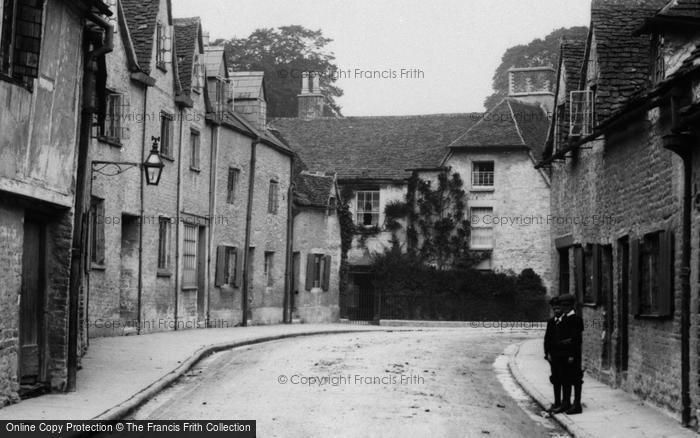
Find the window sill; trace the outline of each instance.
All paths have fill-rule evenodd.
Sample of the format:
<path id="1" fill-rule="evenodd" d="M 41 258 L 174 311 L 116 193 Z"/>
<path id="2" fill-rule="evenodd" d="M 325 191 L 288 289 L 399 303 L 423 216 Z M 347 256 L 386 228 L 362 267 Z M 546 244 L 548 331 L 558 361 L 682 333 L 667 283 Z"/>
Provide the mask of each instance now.
<path id="1" fill-rule="evenodd" d="M 159 268 L 157 271 L 157 272 L 156 276 L 160 278 L 168 278 L 172 276 L 172 272 L 168 269 L 163 269 Z"/>
<path id="2" fill-rule="evenodd" d="M 669 315 L 649 314 L 642 314 L 634 316 L 635 319 L 644 320 L 663 320 L 672 319 L 674 315 Z"/>
<path id="3" fill-rule="evenodd" d="M 157 63 L 157 68 L 162 71 L 162 72 L 167 73 L 167 69 L 166 64 L 164 61 L 160 61 L 158 62 Z"/>
<path id="4" fill-rule="evenodd" d="M 107 145 L 118 148 L 122 148 L 123 146 L 119 139 L 116 139 L 104 136 L 97 136 L 97 140 L 101 143 L 107 144 Z"/>
<path id="5" fill-rule="evenodd" d="M 180 289 L 183 291 L 197 291 L 199 288 L 196 286 L 184 286 Z"/>
<path id="6" fill-rule="evenodd" d="M 197 167 L 190 166 L 190 171 L 198 173 L 201 173 L 201 169 Z"/>
<path id="7" fill-rule="evenodd" d="M 470 191 L 475 192 L 494 192 L 495 190 L 496 189 L 492 186 L 475 186 L 471 187 Z"/>
<path id="8" fill-rule="evenodd" d="M 0 73 L 0 81 L 4 81 L 25 89 L 31 93 L 32 91 L 33 93 L 33 88 L 32 84 L 29 84 L 21 81 L 13 77 L 3 73 Z"/>
<path id="9" fill-rule="evenodd" d="M 492 246 L 470 246 L 469 248 L 470 250 L 485 251 L 493 251 L 494 247 Z"/>
<path id="10" fill-rule="evenodd" d="M 106 269 L 106 265 L 92 262 L 90 268 L 92 270 L 101 271 L 105 271 Z"/>
<path id="11" fill-rule="evenodd" d="M 174 157 L 166 155 L 165 155 L 161 153 L 160 156 L 163 159 L 173 162 L 175 161 Z"/>
<path id="12" fill-rule="evenodd" d="M 595 308 L 599 307 L 599 304 L 595 303 L 587 302 L 585 302 L 581 304 L 582 307 L 591 308 L 595 309 Z"/>

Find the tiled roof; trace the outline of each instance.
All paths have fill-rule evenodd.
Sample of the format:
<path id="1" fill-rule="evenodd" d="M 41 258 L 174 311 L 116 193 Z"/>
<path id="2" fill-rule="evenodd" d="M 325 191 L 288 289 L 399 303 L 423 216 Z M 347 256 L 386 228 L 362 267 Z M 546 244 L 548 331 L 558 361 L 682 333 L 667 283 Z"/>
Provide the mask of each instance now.
<path id="1" fill-rule="evenodd" d="M 312 174 L 305 172 L 301 172 L 295 176 L 294 181 L 295 185 L 294 196 L 294 201 L 298 206 L 319 207 L 327 207 L 329 204 L 329 199 L 333 194 L 333 189 L 335 180 L 333 176 Z"/>
<path id="2" fill-rule="evenodd" d="M 649 76 L 649 65 L 650 41 L 648 36 L 633 36 L 634 31 L 648 18 L 666 4 L 666 0 L 595 0 L 592 5 L 591 16 L 592 32 L 596 39 L 599 74 L 596 95 L 596 111 L 598 122 L 603 121 L 624 105 L 626 101 L 638 90 L 647 85 Z M 582 83 L 586 77 L 581 77 Z"/>
<path id="3" fill-rule="evenodd" d="M 506 98 L 489 111 L 480 116 L 480 120 L 461 136 L 451 143 L 449 147 L 487 147 L 510 146 L 525 146 L 530 148 L 535 156 L 540 156 L 550 122 L 549 116 L 543 108 L 537 104 L 524 103 L 516 98 Z"/>
<path id="4" fill-rule="evenodd" d="M 245 71 L 243 72 L 232 72 L 231 76 L 234 81 L 234 87 L 235 99 L 252 99 L 263 98 L 263 86 L 264 72 L 260 71 Z"/>
<path id="5" fill-rule="evenodd" d="M 700 3 L 696 0 L 672 0 L 660 11 L 658 15 L 676 17 L 683 17 L 700 18 Z"/>
<path id="6" fill-rule="evenodd" d="M 191 18 L 178 18 L 174 20 L 174 31 L 178 72 L 182 90 L 186 93 L 190 93 L 192 88 L 194 69 L 194 57 L 197 50 L 201 26 L 199 17 Z"/>
<path id="7" fill-rule="evenodd" d="M 122 0 L 121 2 L 137 59 L 139 65 L 144 72 L 150 73 L 151 69 L 151 63 L 155 38 L 155 31 L 160 4 L 160 0 Z"/>
<path id="8" fill-rule="evenodd" d="M 380 179 L 403 180 L 411 175 L 405 169 L 437 166 L 447 151 L 446 146 L 471 126 L 476 119 L 469 114 L 439 114 L 435 115 L 370 117 L 325 118 L 306 120 L 291 118 L 273 119 L 270 124 L 305 163 L 311 171 L 328 171 L 337 173 L 339 179 Z"/>

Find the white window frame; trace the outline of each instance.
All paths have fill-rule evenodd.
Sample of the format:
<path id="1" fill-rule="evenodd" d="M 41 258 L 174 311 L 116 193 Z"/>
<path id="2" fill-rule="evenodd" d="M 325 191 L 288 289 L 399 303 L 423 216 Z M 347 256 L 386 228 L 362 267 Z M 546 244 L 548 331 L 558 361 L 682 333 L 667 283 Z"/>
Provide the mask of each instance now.
<path id="1" fill-rule="evenodd" d="M 472 187 L 475 188 L 493 189 L 495 184 L 495 161 L 473 161 L 472 164 Z M 489 171 L 477 171 L 477 166 L 483 165 L 486 164 L 490 164 L 493 170 Z M 486 180 L 486 183 L 483 181 Z"/>
<path id="2" fill-rule="evenodd" d="M 182 284 L 182 289 L 198 289 L 199 264 L 198 256 L 199 242 L 199 227 L 196 225 L 188 224 L 184 224 L 183 243 L 183 261 Z"/>
<path id="3" fill-rule="evenodd" d="M 575 90 L 570 92 L 570 108 L 569 131 L 569 136 L 576 137 L 584 137 L 593 134 L 594 114 L 594 92 L 590 89 L 585 90 Z"/>
<path id="4" fill-rule="evenodd" d="M 470 240 L 470 249 L 479 250 L 492 250 L 494 247 L 494 228 L 491 220 L 487 221 L 490 223 L 485 223 L 484 217 L 488 215 L 493 218 L 493 207 L 483 206 L 475 206 L 470 208 L 471 227 Z M 484 244 L 482 241 L 484 234 L 487 234 L 487 239 L 491 242 Z"/>
<path id="5" fill-rule="evenodd" d="M 158 259 L 157 261 L 159 270 L 167 270 L 171 269 L 171 247 L 172 225 L 172 219 L 162 216 L 159 219 L 159 233 Z"/>
<path id="6" fill-rule="evenodd" d="M 369 227 L 379 226 L 381 218 L 381 195 L 380 190 L 361 190 L 356 192 L 355 197 L 355 221 L 358 226 Z M 371 225 L 365 224 L 365 215 L 369 213 L 372 217 Z M 366 211 L 365 207 L 369 203 L 372 208 Z M 368 201 L 367 197 L 369 194 L 369 201 Z M 374 219 L 376 216 L 376 223 Z"/>

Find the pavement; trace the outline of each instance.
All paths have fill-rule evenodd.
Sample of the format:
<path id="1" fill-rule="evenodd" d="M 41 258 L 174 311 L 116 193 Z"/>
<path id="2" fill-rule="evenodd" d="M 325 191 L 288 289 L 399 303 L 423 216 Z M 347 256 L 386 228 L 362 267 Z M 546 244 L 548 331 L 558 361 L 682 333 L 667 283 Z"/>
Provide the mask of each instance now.
<path id="1" fill-rule="evenodd" d="M 587 437 L 674 437 L 699 437 L 696 433 L 682 426 L 680 421 L 649 405 L 632 395 L 621 390 L 612 388 L 587 375 L 584 378 L 582 401 L 584 408 L 582 414 L 569 416 L 564 414 L 559 414 L 552 416 L 576 438 Z M 512 354 L 509 361 L 509 367 L 514 377 L 524 390 L 544 408 L 548 408 L 552 404 L 553 398 L 551 385 L 549 381 L 549 365 L 544 359 L 543 343 L 541 339 L 524 341 Z"/>
<path id="2" fill-rule="evenodd" d="M 175 381 L 201 359 L 213 352 L 251 344 L 293 337 L 326 334 L 386 330 L 403 330 L 399 328 L 381 328 L 377 326 L 335 325 L 280 325 L 174 331 L 135 336 L 126 336 L 91 339 L 89 348 L 81 363 L 82 368 L 78 373 L 77 388 L 76 392 L 50 394 L 26 400 L 0 409 L 0 420 L 115 420 L 121 418 Z"/>

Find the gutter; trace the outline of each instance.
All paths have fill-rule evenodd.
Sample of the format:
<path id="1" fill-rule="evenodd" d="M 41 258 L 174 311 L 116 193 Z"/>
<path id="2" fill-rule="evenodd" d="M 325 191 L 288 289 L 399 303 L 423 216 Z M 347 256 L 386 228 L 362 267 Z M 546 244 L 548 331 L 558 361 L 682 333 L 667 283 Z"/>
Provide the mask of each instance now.
<path id="1" fill-rule="evenodd" d="M 207 277 L 210 279 L 212 257 L 214 230 L 217 221 L 214 217 L 216 210 L 216 187 L 217 165 L 219 138 L 219 131 L 216 125 L 212 124 L 210 128 L 211 132 L 210 166 L 209 195 L 209 218 L 207 256 Z M 207 307 L 206 314 L 207 326 L 209 326 L 210 317 L 211 289 L 211 281 L 208 281 L 207 290 Z"/>
<path id="2" fill-rule="evenodd" d="M 248 201 L 246 212 L 246 219 L 245 242 L 244 246 L 245 254 L 244 263 L 242 301 L 242 326 L 247 326 L 248 314 L 248 300 L 250 280 L 249 276 L 250 266 L 250 245 L 251 235 L 252 213 L 254 194 L 256 159 L 257 145 L 262 142 L 259 136 L 251 142 L 251 154 L 249 168 Z"/>
<path id="3" fill-rule="evenodd" d="M 292 283 L 292 258 L 293 236 L 293 223 L 294 219 L 293 210 L 293 200 L 295 185 L 293 178 L 294 170 L 294 157 L 290 161 L 290 182 L 288 190 L 287 211 L 287 229 L 285 267 L 285 286 L 283 323 L 291 323 L 293 318 L 292 293 L 293 286 Z"/>
<path id="4" fill-rule="evenodd" d="M 179 295 L 181 286 L 180 279 L 180 237 L 181 215 L 182 193 L 181 187 L 182 183 L 182 158 L 183 136 L 184 115 L 183 108 L 180 107 L 179 145 L 178 154 L 178 163 L 176 187 L 176 208 L 175 239 L 175 256 L 174 260 L 175 268 L 175 282 L 174 305 L 174 330 L 178 331 L 179 305 Z"/>
<path id="5" fill-rule="evenodd" d="M 94 73 L 90 68 L 91 62 L 94 58 L 105 55 L 113 51 L 114 47 L 113 41 L 114 29 L 110 23 L 94 13 L 90 13 L 86 17 L 105 30 L 104 42 L 99 48 L 84 54 L 83 65 L 81 115 L 77 156 L 76 184 L 71 251 L 70 277 L 68 303 L 68 334 L 66 391 L 75 391 L 77 380 L 78 342 L 79 332 L 79 298 L 82 287 L 85 258 L 85 216 L 88 157 L 89 153 L 92 112 L 86 104 L 89 98 L 86 78 Z M 85 292 L 89 296 L 89 290 Z"/>

